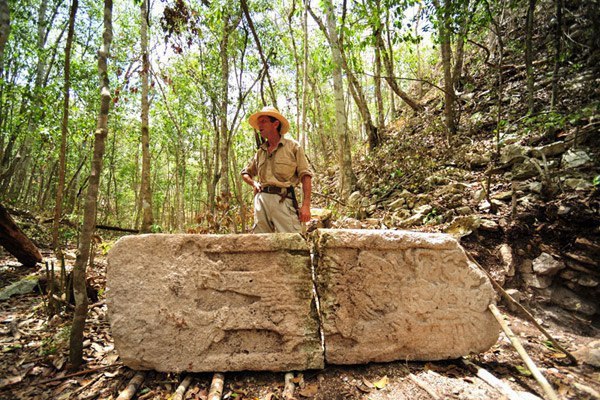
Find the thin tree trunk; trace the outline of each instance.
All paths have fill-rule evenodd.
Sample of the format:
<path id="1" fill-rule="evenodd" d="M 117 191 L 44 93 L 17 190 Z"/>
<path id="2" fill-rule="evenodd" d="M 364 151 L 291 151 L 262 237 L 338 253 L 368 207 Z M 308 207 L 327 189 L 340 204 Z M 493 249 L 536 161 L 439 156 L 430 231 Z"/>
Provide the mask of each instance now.
<path id="1" fill-rule="evenodd" d="M 74 297 L 76 303 L 70 337 L 70 361 L 73 368 L 79 368 L 83 361 L 83 336 L 87 314 L 88 299 L 86 289 L 86 267 L 89 257 L 91 242 L 96 220 L 97 201 L 105 142 L 108 130 L 108 116 L 111 99 L 107 66 L 107 61 L 112 40 L 112 0 L 104 0 L 104 21 L 103 44 L 98 54 L 98 69 L 100 77 L 101 95 L 101 103 L 95 135 L 93 157 L 83 220 L 82 230 L 80 235 L 78 252 L 73 272 L 73 281 Z"/>
<path id="2" fill-rule="evenodd" d="M 154 222 L 152 206 L 151 177 L 150 149 L 149 126 L 149 118 L 148 83 L 150 68 L 148 48 L 148 28 L 149 8 L 147 0 L 143 0 L 140 6 L 141 16 L 141 41 L 142 63 L 141 79 L 142 81 L 141 106 L 141 133 L 142 155 L 141 193 L 140 194 L 142 205 L 142 222 L 140 231 L 145 233 L 150 232 Z"/>
<path id="3" fill-rule="evenodd" d="M 257 34 L 252 20 L 249 12 L 247 2 L 246 0 L 241 0 L 241 6 L 247 22 L 255 41 L 264 68 L 264 72 L 268 82 L 269 88 L 269 93 L 271 97 L 272 105 L 277 108 L 277 104 L 275 92 L 270 76 L 269 69 L 268 61 L 264 54 L 260 40 Z M 227 29 L 231 29 L 233 30 L 239 21 L 239 19 L 229 28 L 227 27 L 228 20 L 225 25 Z M 228 35 L 231 33 L 229 31 Z"/>
<path id="4" fill-rule="evenodd" d="M 319 25 L 328 38 L 332 53 L 333 67 L 333 76 L 336 120 L 336 130 L 338 133 L 339 169 L 340 167 L 338 188 L 341 196 L 345 198 L 349 196 L 356 186 L 357 179 L 352 169 L 351 149 L 349 137 L 344 95 L 342 72 L 342 58 L 337 31 L 333 6 L 331 0 L 326 0 L 325 3 L 327 24 L 327 28 L 313 12 L 311 8 L 308 9 L 311 15 Z"/>
<path id="5" fill-rule="evenodd" d="M 6 43 L 10 34 L 11 29 L 10 20 L 10 9 L 7 0 L 0 0 L 0 77 L 4 79 L 4 51 Z M 0 129 L 4 129 L 3 106 L 2 101 L 0 104 Z M 0 100 L 2 97 L 2 93 L 4 89 L 3 80 L 0 86 Z M 0 153 L 5 145 L 0 142 Z M 0 154 L 0 158 L 4 158 L 2 154 Z M 1 173 L 1 167 L 0 170 Z"/>
<path id="6" fill-rule="evenodd" d="M 307 2 L 305 2 L 305 6 L 303 10 L 302 28 L 303 30 L 303 66 L 302 70 L 303 74 L 302 95 L 302 114 L 301 129 L 302 135 L 300 143 L 302 147 L 306 149 L 308 139 L 307 126 L 307 116 L 308 82 L 308 69 L 309 65 L 308 60 L 308 27 L 307 23 L 308 17 L 308 13 Z"/>
<path id="7" fill-rule="evenodd" d="M 388 84 L 395 94 L 399 96 L 404 102 L 416 112 L 420 112 L 424 110 L 423 106 L 413 99 L 405 92 L 400 88 L 395 79 L 394 71 L 391 48 L 389 54 L 385 47 L 381 35 L 379 35 L 378 39 L 382 57 L 386 70 L 386 76 L 385 78 Z"/>
<path id="8" fill-rule="evenodd" d="M 529 0 L 529 5 L 527 14 L 526 31 L 526 39 L 525 43 L 526 47 L 525 52 L 525 61 L 527 77 L 527 101 L 529 114 L 533 114 L 534 110 L 534 85 L 533 62 L 533 33 L 534 17 L 536 2 L 536 0 Z"/>
<path id="9" fill-rule="evenodd" d="M 373 33 L 375 40 L 375 74 L 374 79 L 375 93 L 377 108 L 377 126 L 378 130 L 383 129 L 385 122 L 385 117 L 382 93 L 381 88 L 381 50 L 379 46 L 380 42 L 376 39 L 381 35 L 380 30 L 382 29 L 381 22 L 378 21 L 378 26 L 374 29 Z M 380 0 L 376 0 L 377 15 L 379 16 L 381 12 Z"/>
<path id="10" fill-rule="evenodd" d="M 63 198 L 65 186 L 66 164 L 66 145 L 68 132 L 69 110 L 70 76 L 70 65 L 72 42 L 73 41 L 75 20 L 78 6 L 78 0 L 72 0 L 69 17 L 69 25 L 65 50 L 63 101 L 63 115 L 61 125 L 61 140 L 59 160 L 59 179 L 56 196 L 52 234 L 52 246 L 55 251 L 60 253 L 58 244 L 59 228 L 63 205 Z"/>
<path id="11" fill-rule="evenodd" d="M 554 40 L 555 50 L 554 67 L 553 72 L 552 85 L 551 104 L 550 106 L 551 110 L 555 109 L 558 103 L 559 97 L 559 75 L 561 60 L 561 55 L 562 51 L 561 47 L 562 39 L 562 0 L 556 0 L 556 19 Z"/>
<path id="12" fill-rule="evenodd" d="M 434 1 L 440 17 L 440 22 L 439 35 L 444 77 L 444 82 L 445 104 L 444 111 L 447 133 L 448 131 L 448 140 L 456 134 L 457 130 L 454 107 L 455 99 L 455 95 L 452 76 L 452 63 L 451 40 L 451 22 L 450 18 L 451 14 L 449 0 L 444 1 L 443 9 L 441 8 L 438 0 Z"/>

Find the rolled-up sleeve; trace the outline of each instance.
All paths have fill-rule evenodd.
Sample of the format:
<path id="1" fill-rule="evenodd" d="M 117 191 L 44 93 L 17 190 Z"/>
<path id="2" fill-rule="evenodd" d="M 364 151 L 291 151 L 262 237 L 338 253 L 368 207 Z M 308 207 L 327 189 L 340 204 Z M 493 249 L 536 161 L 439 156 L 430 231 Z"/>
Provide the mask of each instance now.
<path id="1" fill-rule="evenodd" d="M 298 176 L 301 181 L 302 177 L 307 175 L 313 177 L 313 172 L 311 169 L 306 156 L 304 150 L 301 146 L 298 146 L 296 153 L 297 171 Z"/>
<path id="2" fill-rule="evenodd" d="M 252 157 L 252 158 L 246 167 L 241 171 L 241 175 L 245 175 L 246 174 L 252 176 L 250 177 L 254 177 L 258 174 L 257 168 L 257 164 L 256 160 L 257 156 L 256 155 Z"/>

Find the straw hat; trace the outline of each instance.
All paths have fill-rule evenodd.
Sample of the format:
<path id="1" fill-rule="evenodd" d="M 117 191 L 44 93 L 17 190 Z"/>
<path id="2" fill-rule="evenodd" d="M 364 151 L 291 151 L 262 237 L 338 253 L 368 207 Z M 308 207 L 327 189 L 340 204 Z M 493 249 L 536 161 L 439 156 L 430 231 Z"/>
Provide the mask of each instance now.
<path id="1" fill-rule="evenodd" d="M 249 123 L 253 128 L 258 130 L 258 118 L 262 116 L 268 116 L 276 118 L 280 122 L 281 126 L 280 134 L 283 135 L 289 131 L 290 125 L 287 119 L 282 115 L 281 115 L 277 109 L 271 106 L 265 106 L 262 110 L 253 114 L 249 118 Z"/>

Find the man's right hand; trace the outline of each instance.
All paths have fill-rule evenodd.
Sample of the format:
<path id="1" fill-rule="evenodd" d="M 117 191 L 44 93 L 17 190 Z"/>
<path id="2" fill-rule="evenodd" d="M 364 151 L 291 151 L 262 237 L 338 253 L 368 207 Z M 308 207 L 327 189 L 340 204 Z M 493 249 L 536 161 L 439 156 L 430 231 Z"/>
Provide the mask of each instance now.
<path id="1" fill-rule="evenodd" d="M 253 189 L 255 197 L 256 195 L 256 194 L 262 191 L 262 188 L 260 183 L 255 181 L 253 184 Z"/>

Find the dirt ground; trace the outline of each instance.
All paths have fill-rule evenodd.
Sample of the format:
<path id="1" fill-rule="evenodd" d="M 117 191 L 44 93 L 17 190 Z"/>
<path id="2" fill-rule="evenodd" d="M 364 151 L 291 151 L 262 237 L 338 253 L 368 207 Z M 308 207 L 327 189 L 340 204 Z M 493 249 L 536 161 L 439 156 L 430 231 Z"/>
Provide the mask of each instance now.
<path id="1" fill-rule="evenodd" d="M 105 268 L 105 260 L 97 258 L 94 268 L 87 271 L 92 283 L 99 291 L 99 300 L 90 306 L 85 337 L 85 366 L 76 372 L 68 369 L 68 331 L 72 316 L 70 309 L 48 318 L 44 297 L 39 292 L 15 296 L 0 302 L 0 399 L 115 399 L 136 373 L 121 364 L 112 342 L 103 295 Z M 370 399 L 503 399 L 505 395 L 479 378 L 473 369 L 459 359 L 437 362 L 397 362 L 347 366 L 328 365 L 322 370 L 294 371 L 295 399 Z M 572 365 L 564 354 L 555 349 L 533 324 L 514 315 L 500 305 L 509 325 L 519 338 L 530 356 L 557 393 L 560 399 L 600 399 L 600 369 L 584 364 Z M 523 399 L 548 398 L 526 367 L 505 334 L 501 334 L 498 343 L 485 353 L 469 357 L 469 361 L 485 370 L 519 393 Z M 258 372 L 225 373 L 224 399 L 253 399 L 268 400 L 281 399 L 284 386 L 284 373 Z M 600 336 L 590 322 L 557 310 L 535 309 L 533 314 L 555 338 L 572 353 Z M 134 399 L 171 399 L 185 374 L 148 372 Z M 3 287 L 37 271 L 25 268 L 5 256 L 0 259 L 0 286 Z M 207 399 L 212 374 L 192 374 L 193 379 L 184 399 Z"/>

